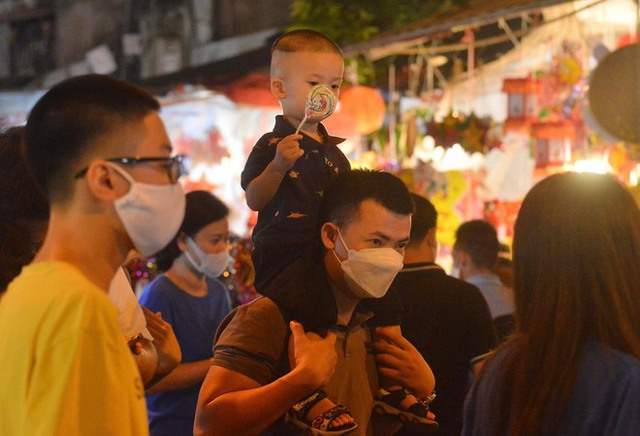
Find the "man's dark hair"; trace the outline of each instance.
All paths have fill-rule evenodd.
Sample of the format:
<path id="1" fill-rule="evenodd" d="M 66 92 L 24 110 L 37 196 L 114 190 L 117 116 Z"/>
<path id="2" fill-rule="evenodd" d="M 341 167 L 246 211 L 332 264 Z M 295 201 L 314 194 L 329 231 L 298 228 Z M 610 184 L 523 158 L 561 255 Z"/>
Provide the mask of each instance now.
<path id="1" fill-rule="evenodd" d="M 409 215 L 413 213 L 414 207 L 410 192 L 402 180 L 390 173 L 372 170 L 352 170 L 340 174 L 332 181 L 329 187 L 324 193 L 320 208 L 318 225 L 322 226 L 325 222 L 331 222 L 340 227 L 348 225 L 353 218 L 359 213 L 361 204 L 366 200 L 373 200 L 391 212 L 402 215 Z"/>
<path id="2" fill-rule="evenodd" d="M 138 122 L 150 113 L 159 111 L 160 107 L 158 101 L 143 89 L 108 76 L 98 75 L 85 75 L 66 80 L 51 88 L 36 104 L 29 115 L 25 130 L 26 148 L 26 159 L 37 181 L 47 194 L 50 201 L 66 199 L 83 158 L 100 147 L 100 140 L 109 135 L 123 131 L 132 124 Z"/>
<path id="3" fill-rule="evenodd" d="M 426 198 L 412 192 L 412 198 L 415 206 L 415 210 L 412 219 L 410 238 L 410 245 L 416 243 L 416 244 L 422 242 L 431 228 L 435 228 L 437 224 L 437 211 L 431 202 Z"/>
<path id="4" fill-rule="evenodd" d="M 496 230 L 488 221 L 482 220 L 473 220 L 464 223 L 456 230 L 456 241 L 454 245 L 454 249 L 458 249 L 468 253 L 472 261 L 477 267 L 493 269 L 497 262 L 499 247 L 499 243 Z"/>
<path id="5" fill-rule="evenodd" d="M 181 226 L 177 234 L 169 244 L 156 255 L 156 260 L 158 267 L 161 271 L 166 271 L 171 268 L 175 259 L 182 253 L 177 244 L 177 238 L 183 233 L 192 238 L 203 228 L 212 223 L 227 217 L 229 213 L 228 207 L 219 199 L 207 191 L 193 191 L 186 194 L 186 202 L 185 215 Z"/>

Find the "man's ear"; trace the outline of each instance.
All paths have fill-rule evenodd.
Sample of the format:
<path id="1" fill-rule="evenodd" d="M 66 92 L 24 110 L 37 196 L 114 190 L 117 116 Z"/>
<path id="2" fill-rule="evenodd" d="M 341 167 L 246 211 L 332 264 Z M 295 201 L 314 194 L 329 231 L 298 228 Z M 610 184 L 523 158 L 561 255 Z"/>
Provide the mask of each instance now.
<path id="1" fill-rule="evenodd" d="M 429 229 L 426 236 L 428 243 L 429 247 L 433 248 L 437 248 L 436 228 L 434 227 Z"/>
<path id="2" fill-rule="evenodd" d="M 459 266 L 461 267 L 466 266 L 469 262 L 470 261 L 469 254 L 466 252 L 462 250 L 458 250 L 457 254 L 459 261 Z"/>
<path id="3" fill-rule="evenodd" d="M 433 262 L 435 262 L 437 258 L 438 252 L 438 244 L 436 236 L 437 231 L 435 227 L 428 229 L 425 239 L 426 246 L 424 246 L 424 249 L 429 250 L 433 258 Z"/>
<path id="4" fill-rule="evenodd" d="M 327 222 L 322 225 L 321 230 L 321 239 L 324 246 L 327 250 L 333 250 L 335 249 L 337 234 L 337 229 L 335 225 L 331 223 Z"/>
<path id="5" fill-rule="evenodd" d="M 123 195 L 116 187 L 117 185 L 114 178 L 118 176 L 109 166 L 105 161 L 97 160 L 89 163 L 85 176 L 89 192 L 97 199 L 101 201 L 113 201 Z"/>
<path id="6" fill-rule="evenodd" d="M 282 78 L 274 78 L 271 82 L 271 91 L 274 96 L 279 99 L 284 99 L 286 96 L 284 81 Z"/>

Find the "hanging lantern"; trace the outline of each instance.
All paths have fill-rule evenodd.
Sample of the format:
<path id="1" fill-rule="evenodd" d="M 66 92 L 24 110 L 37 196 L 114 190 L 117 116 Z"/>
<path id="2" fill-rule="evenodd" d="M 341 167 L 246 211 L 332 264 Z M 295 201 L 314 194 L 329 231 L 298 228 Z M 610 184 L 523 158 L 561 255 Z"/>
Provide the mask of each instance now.
<path id="1" fill-rule="evenodd" d="M 637 33 L 633 32 L 629 32 L 624 34 L 618 38 L 616 44 L 616 48 L 621 48 L 626 46 L 629 45 L 638 43 L 638 37 Z"/>
<path id="2" fill-rule="evenodd" d="M 278 100 L 271 92 L 268 88 L 248 86 L 234 86 L 228 91 L 228 95 L 231 100 L 238 104 L 263 107 L 271 109 L 280 109 L 280 104 Z"/>
<path id="3" fill-rule="evenodd" d="M 226 87 L 222 92 L 228 96 L 233 101 L 238 104 L 262 107 L 270 109 L 280 109 L 280 101 L 271 93 L 270 84 L 270 77 L 268 73 L 253 73 L 235 81 Z"/>
<path id="4" fill-rule="evenodd" d="M 350 87 L 343 90 L 340 97 L 341 108 L 340 110 L 345 112 L 355 121 L 359 134 L 366 135 L 372 133 L 381 128 L 384 122 L 386 111 L 386 106 L 382 97 L 378 91 L 371 87 L 358 85 Z"/>
<path id="5" fill-rule="evenodd" d="M 640 44 L 632 44 L 616 50 L 605 57 L 592 73 L 589 83 L 588 98 L 590 108 L 596 120 L 609 134 L 621 140 L 632 143 L 640 143 L 640 103 L 637 97 L 640 87 L 637 80 L 640 69 L 637 61 L 640 57 Z"/>
<path id="6" fill-rule="evenodd" d="M 323 124 L 331 135 L 333 136 L 345 138 L 351 138 L 355 137 L 360 133 L 357 129 L 356 123 L 349 114 L 339 108 L 328 118 L 322 121 Z"/>

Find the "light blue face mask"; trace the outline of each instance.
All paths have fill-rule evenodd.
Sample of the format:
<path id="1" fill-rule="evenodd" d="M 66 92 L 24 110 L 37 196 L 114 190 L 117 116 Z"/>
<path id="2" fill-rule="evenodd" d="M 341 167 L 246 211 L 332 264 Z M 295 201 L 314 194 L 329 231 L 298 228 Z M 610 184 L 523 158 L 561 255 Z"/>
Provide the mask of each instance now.
<path id="1" fill-rule="evenodd" d="M 215 253 L 205 253 L 189 236 L 186 239 L 187 244 L 195 253 L 199 261 L 195 260 L 188 251 L 184 251 L 186 258 L 197 271 L 209 277 L 214 278 L 218 277 L 227 269 L 229 262 L 229 254 L 228 249 Z"/>

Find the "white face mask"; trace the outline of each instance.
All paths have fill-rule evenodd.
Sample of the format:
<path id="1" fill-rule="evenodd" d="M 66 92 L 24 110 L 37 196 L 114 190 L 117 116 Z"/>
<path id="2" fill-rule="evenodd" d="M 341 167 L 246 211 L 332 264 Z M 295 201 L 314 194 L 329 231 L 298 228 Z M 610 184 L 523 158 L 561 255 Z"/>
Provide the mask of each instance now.
<path id="1" fill-rule="evenodd" d="M 130 188 L 128 193 L 114 202 L 116 211 L 136 249 L 145 257 L 155 254 L 167 245 L 177 233 L 184 218 L 186 200 L 184 192 L 180 184 L 172 184 L 156 185 L 137 182 L 125 171 L 114 164 L 109 163 L 115 170 L 131 184 Z"/>
<path id="2" fill-rule="evenodd" d="M 384 296 L 397 274 L 403 267 L 403 256 L 395 250 L 391 248 L 372 248 L 362 249 L 358 251 L 348 248 L 339 232 L 338 233 L 340 240 L 348 253 L 347 260 L 341 261 L 334 249 L 333 253 L 341 264 L 341 267 L 345 275 L 345 279 L 351 290 L 357 297 L 364 298 L 380 298 Z"/>
<path id="3" fill-rule="evenodd" d="M 186 241 L 189 247 L 195 252 L 199 262 L 198 262 L 190 255 L 188 251 L 184 252 L 187 259 L 195 269 L 201 273 L 213 278 L 219 277 L 227 268 L 229 261 L 229 254 L 228 249 L 215 253 L 205 253 L 191 238 L 187 237 Z"/>

